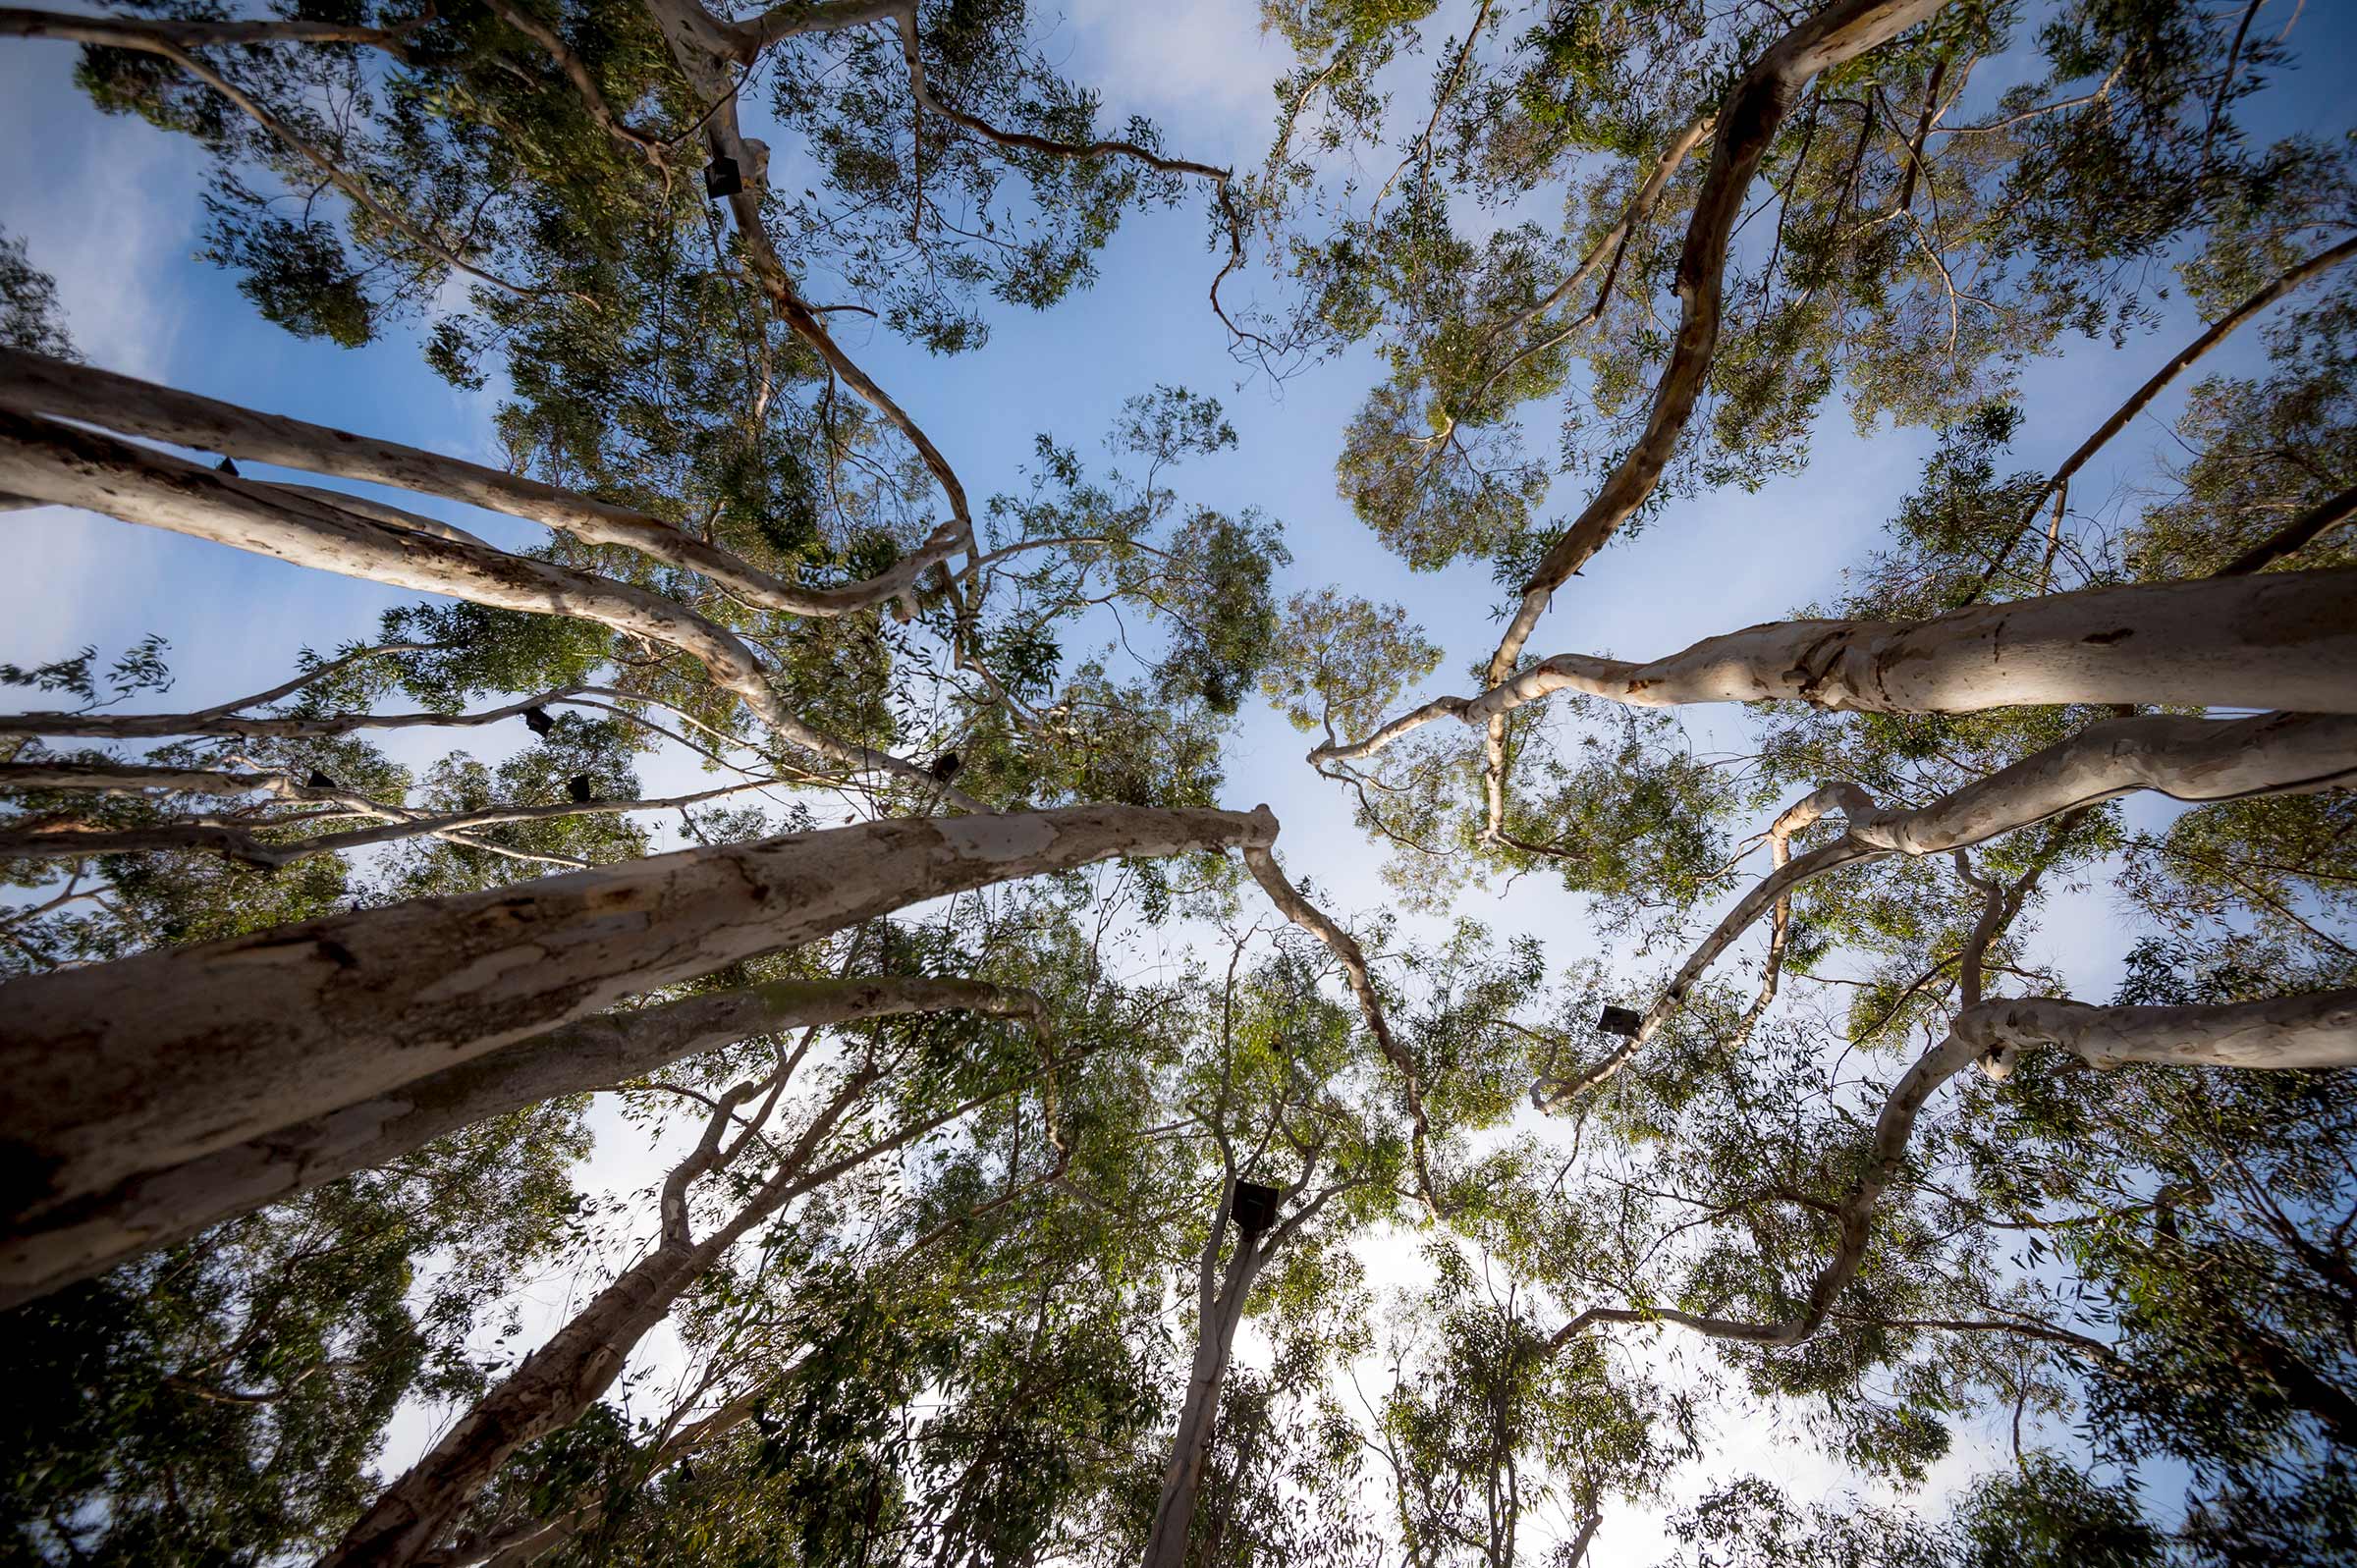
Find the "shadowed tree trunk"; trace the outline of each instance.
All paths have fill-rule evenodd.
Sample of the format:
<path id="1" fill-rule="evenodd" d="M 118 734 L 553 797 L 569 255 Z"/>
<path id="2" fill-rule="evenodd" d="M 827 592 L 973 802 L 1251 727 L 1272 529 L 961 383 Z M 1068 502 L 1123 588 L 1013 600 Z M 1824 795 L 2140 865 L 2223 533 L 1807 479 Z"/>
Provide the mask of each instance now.
<path id="1" fill-rule="evenodd" d="M 1144 1568 L 1178 1568 L 1183 1563 L 1191 1522 L 1216 1425 L 1219 1398 L 1246 1298 L 1261 1270 L 1282 1240 L 1282 1233 L 1272 1233 L 1266 1240 L 1238 1233 L 1227 1265 L 1215 1277 L 1210 1265 L 1226 1225 L 1227 1203 L 1223 1203 L 1221 1226 L 1215 1228 L 1202 1267 L 1198 1295 L 1197 1343 L 1144 1559 Z"/>

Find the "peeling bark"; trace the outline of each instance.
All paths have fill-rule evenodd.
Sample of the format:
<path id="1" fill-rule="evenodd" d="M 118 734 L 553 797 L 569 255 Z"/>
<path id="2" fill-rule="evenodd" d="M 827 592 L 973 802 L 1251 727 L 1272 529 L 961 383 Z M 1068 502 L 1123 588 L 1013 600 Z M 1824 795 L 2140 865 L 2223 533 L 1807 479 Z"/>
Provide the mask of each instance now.
<path id="1" fill-rule="evenodd" d="M 0 1243 L 0 1311 L 269 1203 L 282 1201 L 354 1171 L 380 1166 L 447 1134 L 543 1102 L 624 1083 L 689 1055 L 758 1035 L 917 1011 L 970 1010 L 1042 1022 L 1042 1004 L 1036 995 L 965 980 L 886 977 L 860 980 L 778 982 L 588 1018 L 501 1049 L 364 1101 L 165 1169 L 148 1172 L 45 1215 Z"/>
<path id="2" fill-rule="evenodd" d="M 925 898 L 1110 859 L 1268 844 L 1278 826 L 1268 813 L 1096 806 L 997 817 L 901 820 L 669 854 L 459 897 L 429 898 L 10 983 L 0 989 L 0 1137 L 7 1155 L 1 1210 L 13 1234 L 79 1198 L 367 1101 L 614 1003 L 758 955 L 783 950 Z"/>

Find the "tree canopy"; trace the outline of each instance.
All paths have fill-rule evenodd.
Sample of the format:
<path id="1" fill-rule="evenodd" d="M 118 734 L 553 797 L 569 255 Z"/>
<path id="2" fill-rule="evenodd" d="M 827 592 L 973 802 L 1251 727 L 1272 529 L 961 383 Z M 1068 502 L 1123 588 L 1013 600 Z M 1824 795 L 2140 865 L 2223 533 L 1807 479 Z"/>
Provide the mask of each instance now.
<path id="1" fill-rule="evenodd" d="M 1824 5 L 1263 0 L 1270 113 L 1221 164 L 1085 79 L 1053 13 L 1015 0 L 793 0 L 740 16 L 696 0 L 131 0 L 94 13 L 0 10 L 0 32 L 104 113 L 194 149 L 201 248 L 268 333 L 354 368 L 418 362 L 481 418 L 468 454 L 148 380 L 97 359 L 32 243 L 0 232 L 0 509 L 27 528 L 89 513 L 396 595 L 316 646 L 281 637 L 274 669 L 164 636 L 2 650 L 0 738 L 0 1353 L 14 1383 L 0 1559 L 37 1563 L 1488 1565 L 2338 1563 L 2357 1542 L 2357 138 L 2296 75 L 2348 39 L 2287 0 L 1829 0 Z M 955 355 L 1005 360 L 1003 408 L 1026 414 L 1019 351 L 1140 252 L 1163 247 L 1152 331 L 1089 350 L 1126 378 L 1095 421 L 1010 444 L 925 380 Z M 1333 519 L 1217 501 L 1273 398 L 1333 385 Z M 1766 622 L 1697 621 L 1728 570 L 1698 538 L 1711 508 L 1787 531 Z M 1863 541 L 1770 502 L 1868 445 L 1903 469 Z M 1145 351 L 1166 332 L 1217 346 L 1233 387 L 1188 386 Z M 1593 631 L 1621 577 L 1658 639 L 1621 657 Z M 1756 1471 L 1776 1446 L 1836 1479 L 1820 1496 Z"/>

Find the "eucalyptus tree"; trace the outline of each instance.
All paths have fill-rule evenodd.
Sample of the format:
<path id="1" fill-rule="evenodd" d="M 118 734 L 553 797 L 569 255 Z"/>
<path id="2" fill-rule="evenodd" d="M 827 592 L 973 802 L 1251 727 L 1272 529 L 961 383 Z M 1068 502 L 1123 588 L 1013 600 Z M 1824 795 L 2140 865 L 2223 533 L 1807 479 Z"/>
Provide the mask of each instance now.
<path id="1" fill-rule="evenodd" d="M 504 381 L 502 469 L 84 367 L 14 323 L 0 386 L 11 498 L 74 507 L 437 596 L 248 698 L 182 714 L 109 712 L 85 658 L 16 675 L 83 705 L 12 717 L 6 861 L 27 897 L 10 917 L 12 1051 L 91 1071 L 10 1090 L 12 1292 L 19 1300 L 296 1193 L 307 1206 L 479 1125 L 784 1032 L 1007 1000 L 934 975 L 806 975 L 793 954 L 907 904 L 1123 854 L 1149 858 L 1268 844 L 1273 819 L 1212 810 L 1218 735 L 1263 660 L 1276 528 L 1178 505 L 1169 464 L 1234 441 L 1215 404 L 1167 388 L 1134 402 L 1116 431 L 1124 479 L 1043 445 L 1043 486 L 978 514 L 957 465 L 826 329 L 836 311 L 862 310 L 943 352 L 981 345 L 973 292 L 1042 307 L 1080 283 L 1124 207 L 1226 176 L 1159 153 L 1151 127 L 1099 136 L 1093 101 L 1025 44 L 1021 13 L 918 7 L 786 7 L 742 24 L 681 5 L 227 19 L 211 9 L 91 16 L 11 11 L 0 31 L 82 45 L 78 78 L 96 103 L 196 138 L 213 158 L 208 251 L 279 326 L 352 347 L 418 323 L 431 366 L 462 385 Z M 377 1425 L 363 1412 L 338 1440 L 343 1488 L 276 1537 L 259 1521 L 240 1550 L 281 1550 L 342 1530 L 336 1560 L 411 1560 L 433 1546 L 520 1448 L 590 1416 L 648 1328 L 711 1279 L 738 1240 L 824 1183 L 896 1151 L 978 1096 L 925 1099 L 981 1069 L 918 1031 L 898 1054 L 856 1033 L 797 1108 L 785 1054 L 722 1108 L 668 1185 L 659 1241 L 365 1508 L 355 1464 Z M 535 741 L 512 761 L 398 768 L 374 742 L 379 729 L 527 727 Z M 807 140 L 806 201 L 773 194 L 768 147 L 740 131 L 740 88 L 774 68 L 779 123 Z M 1059 637 L 1105 605 L 1142 613 L 1169 632 L 1131 667 L 1067 663 Z M 546 526 L 546 541 L 519 550 L 352 487 L 384 486 Z M 659 747 L 697 753 L 726 777 L 716 788 L 642 800 L 634 766 Z M 678 810 L 696 847 L 650 859 L 645 810 Z M 780 1150 L 739 1124 L 745 1101 L 803 1119 Z M 272 993 L 273 951 L 296 986 L 371 977 L 338 1002 Z M 895 821 L 809 833 L 827 795 Z M 798 791 L 782 821 L 715 802 Z M 117 683 L 150 686 L 151 645 Z M 473 910 L 479 952 L 448 946 Z"/>
<path id="2" fill-rule="evenodd" d="M 1509 587 L 1504 635 L 1467 694 L 1404 701 L 1440 659 L 1404 610 L 1312 593 L 1296 598 L 1266 688 L 1304 731 L 1408 894 L 1440 906 L 1471 879 L 1552 873 L 1669 971 L 1586 976 L 1509 1025 L 1549 1042 L 1530 1099 L 1577 1125 L 1570 1156 L 1510 1144 L 1474 1165 L 1513 1217 L 1494 1245 L 1510 1273 L 1562 1302 L 1559 1350 L 1644 1324 L 1707 1335 L 1756 1397 L 1789 1403 L 1850 1464 L 1919 1478 L 1967 1413 L 2093 1411 L 2110 1457 L 2187 1459 L 2214 1548 L 2271 1516 L 2316 1551 L 2336 1497 L 2346 1349 L 2308 1274 L 2345 1263 L 2344 1191 L 2300 1163 L 2337 1161 L 2336 1074 L 2221 1073 L 2357 1065 L 2344 867 L 2357 629 L 2343 549 L 2350 190 L 2343 149 L 2318 135 L 2252 146 L 2234 110 L 2290 57 L 2252 8 L 2059 6 L 2029 35 L 2013 7 L 1835 4 L 1803 16 L 1473 6 L 1433 55 L 1432 103 L 1390 118 L 1391 61 L 1440 37 L 1431 8 L 1273 10 L 1302 56 L 1257 193 L 1334 337 L 1374 342 L 1390 373 L 1347 435 L 1339 477 L 1368 526 L 1416 567 L 1486 555 Z M 1677 500 L 1801 462 L 1814 409 L 1838 390 L 1866 427 L 1888 414 L 1937 433 L 1925 479 L 1835 601 L 1649 659 L 1524 654 L 1553 600 L 1625 527 L 1673 528 Z M 2165 261 L 2207 320 L 2053 469 L 2008 473 L 2021 363 L 2077 333 L 2144 334 Z M 2108 1006 L 2067 1000 L 2062 977 L 2030 957 L 2042 883 L 2107 881 L 2143 935 L 2135 981 Z M 2179 431 L 2191 456 L 2114 512 L 2083 492 L 2088 465 L 2218 346 L 2263 320 L 2269 372 L 2194 383 Z M 2151 1192 L 2220 1186 L 2229 1134 L 2277 1108 L 2200 1246 L 2148 1244 Z M 1362 158 L 1388 136 L 1399 162 L 1383 186 L 1319 183 L 1310 140 Z M 1520 455 L 1516 409 L 1561 394 L 1567 437 L 1560 463 Z M 1691 705 L 1748 703 L 1729 755 L 1698 754 L 1680 719 Z M 1973 69 L 2007 52 L 2016 88 L 1964 113 Z M 1756 993 L 1712 972 L 1766 923 Z M 1535 520 L 1557 474 L 1588 490 L 1568 523 Z M 1561 192 L 1571 216 L 1561 239 L 1509 217 Z M 2202 1419 L 2152 1419 L 2175 1385 L 2218 1401 Z M 2192 1302 L 2247 1301 L 2251 1331 L 2229 1311 L 2196 1330 Z M 2143 790 L 2194 806 L 2168 815 L 2109 804 Z M 2085 1173 L 2117 1197 L 2086 1206 Z"/>

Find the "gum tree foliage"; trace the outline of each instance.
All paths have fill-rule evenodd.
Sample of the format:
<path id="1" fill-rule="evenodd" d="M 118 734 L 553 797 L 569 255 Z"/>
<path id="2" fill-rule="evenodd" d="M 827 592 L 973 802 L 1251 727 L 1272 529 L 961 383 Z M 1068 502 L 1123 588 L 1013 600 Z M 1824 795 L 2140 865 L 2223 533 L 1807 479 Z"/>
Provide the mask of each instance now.
<path id="1" fill-rule="evenodd" d="M 2066 995 L 2055 939 L 2097 896 L 2133 929 L 2122 984 L 2078 1017 L 2164 1032 L 2351 986 L 2349 769 L 2220 794 L 2120 742 L 2183 806 L 2097 791 L 1939 854 L 1872 838 L 1964 800 L 2015 799 L 2025 769 L 2169 709 L 2057 686 L 1913 704 L 1827 700 L 1833 665 L 1756 672 L 1758 703 L 1709 728 L 1603 676 L 1552 688 L 1524 649 L 1553 593 L 1573 613 L 1619 530 L 1675 528 L 1690 498 L 1800 470 L 1826 413 L 1921 432 L 1932 456 L 1871 553 L 1791 582 L 1794 618 L 1881 625 L 2052 604 L 2071 592 L 2346 567 L 2350 189 L 2337 127 L 2261 143 L 2248 110 L 2298 59 L 2275 11 L 2165 0 L 1840 0 L 1824 8 L 1275 2 L 1263 21 L 1291 52 L 1266 160 L 1233 173 L 1191 162 L 1059 69 L 1046 21 L 1017 4 L 825 1 L 732 18 L 696 6 L 474 4 L 8 15 L 0 31 L 75 44 L 84 92 L 208 149 L 207 248 L 266 321 L 309 339 L 406 352 L 495 400 L 496 474 L 418 453 L 381 497 L 281 487 L 384 477 L 245 456 L 318 454 L 238 408 L 204 445 L 119 382 L 79 381 L 39 258 L 0 243 L 6 346 L 40 361 L 0 394 L 12 475 L 62 486 L 98 426 L 188 453 L 118 454 L 123 492 L 188 498 L 223 543 L 256 519 L 446 564 L 424 600 L 223 707 L 178 692 L 161 638 L 0 670 L 34 713 L 0 722 L 0 979 L 29 984 L 133 955 L 490 892 L 875 818 L 921 817 L 987 846 L 1003 813 L 1100 803 L 1178 815 L 1222 803 L 1231 724 L 1257 692 L 1302 732 L 1414 915 L 1543 874 L 1582 900 L 1585 927 L 1544 941 L 1363 915 L 1322 925 L 1316 865 L 1171 850 L 859 916 L 805 946 L 618 994 L 613 1032 L 704 1000 L 956 983 L 975 1004 L 762 1026 L 467 1125 L 12 1309 L 7 1556 L 35 1561 L 635 1562 L 1581 1563 L 1608 1519 L 1709 1479 L 1663 1544 L 1681 1565 L 2318 1562 L 2345 1559 L 2357 1410 L 2347 1071 L 2118 1062 L 2007 1018 Z M 1132 207 L 1202 200 L 1212 215 L 1213 318 L 1255 370 L 1369 348 L 1380 377 L 1339 439 L 1338 481 L 1363 526 L 1416 568 L 1488 561 L 1515 618 L 1456 706 L 1412 708 L 1449 656 L 1404 608 L 1352 598 L 1260 513 L 1198 507 L 1177 476 L 1248 439 L 1211 398 L 1156 383 L 1122 405 L 1101 454 L 1057 431 L 1013 454 L 945 450 L 834 334 L 852 315 L 941 353 L 985 351 L 995 314 L 1069 298 Z M 2176 361 L 2174 446 L 2124 498 L 2072 481 L 2149 398 L 2056 472 L 2020 458 L 2031 361 L 2085 343 Z M 2008 1455 L 1945 1510 L 1793 1498 L 1715 1466 L 1725 1436 L 1756 1425 L 1905 1493 L 1973 1441 Z M 2246 654 L 2251 687 L 2348 656 L 2330 613 Z M 651 1188 L 580 1192 L 591 1127 L 650 1159 Z M 545 539 L 463 560 L 474 506 L 551 525 Z M 1279 1224 L 1254 1238 L 1225 1220 L 1236 1179 L 1280 1188 Z M 2158 680 L 2172 653 L 2090 621 L 2083 642 Z M 1734 956 L 1672 975 L 1768 875 Z M 380 1447 L 402 1409 L 434 1416 L 427 1458 Z M 534 1292 L 564 1298 L 556 1332 L 518 1317 Z M 702 175 L 727 156 L 744 189 L 716 204 Z M 2237 330 L 2264 354 L 2191 369 Z M 1790 62 L 1820 27 L 1840 58 Z M 562 584 L 521 610 L 500 583 Z"/>
<path id="2" fill-rule="evenodd" d="M 1337 478 L 1367 527 L 1414 568 L 1486 557 L 1522 608 L 1471 685 L 1430 683 L 1441 659 L 1405 610 L 1310 595 L 1267 681 L 1405 895 L 1445 909 L 1468 885 L 1556 876 L 1621 956 L 1529 985 L 1509 1013 L 1545 1066 L 1531 1096 L 1567 1125 L 1484 1154 L 1453 1225 L 1476 1232 L 1553 1355 L 1610 1336 L 1649 1338 L 1855 1469 L 1912 1485 L 1969 1434 L 2014 1443 L 2021 1484 L 1990 1483 L 1944 1528 L 1726 1492 L 1691 1527 L 1696 1560 L 2015 1561 L 2116 1538 L 2121 1561 L 2161 1560 L 2163 1539 L 2131 1509 L 2070 1535 L 2077 1462 L 2185 1464 L 2194 1481 L 2170 1554 L 2330 1560 L 2346 1473 L 2348 1194 L 2337 1074 L 2088 1065 L 2025 1048 L 2012 1079 L 1951 1082 L 1906 1115 L 1894 1162 L 1878 1155 L 1908 1066 L 1992 996 L 2067 996 L 2041 913 L 2063 895 L 2104 899 L 2137 944 L 2116 1004 L 2229 1006 L 2349 986 L 2345 786 L 2164 803 L 2087 796 L 1951 855 L 1908 849 L 1771 885 L 1770 869 L 1836 852 L 1877 817 L 2004 791 L 2022 764 L 2156 705 L 2012 698 L 1888 705 L 1810 688 L 1817 652 L 1750 668 L 1762 704 L 1709 714 L 1650 690 L 1668 666 L 1587 670 L 1577 608 L 1599 589 L 1541 559 L 1608 576 L 1619 529 L 1674 527 L 1687 498 L 1799 467 L 1817 412 L 1837 397 L 1868 434 L 1890 422 L 1926 427 L 1932 457 L 1875 549 L 1788 614 L 1836 647 L 1844 625 L 1922 622 L 2092 589 L 2344 565 L 2348 180 L 2334 126 L 2261 145 L 2236 116 L 2295 63 L 2278 15 L 2162 5 L 1951 6 L 1794 85 L 1723 248 L 1693 249 L 1753 64 L 1822 17 L 1661 7 L 1270 7 L 1299 64 L 1282 87 L 1279 149 L 1252 191 L 1300 304 L 1297 347 L 1369 345 L 1385 372 L 1343 440 Z M 2028 363 L 2087 338 L 2167 367 L 2105 425 L 2106 397 L 2080 414 L 2089 444 L 2058 471 L 2020 460 Z M 2127 457 L 2125 428 L 2170 383 L 2185 402 L 2152 473 L 2122 496 L 2090 486 L 2083 464 Z M 1484 1497 L 1489 1459 L 1402 1490 L 1432 1519 Z M 2265 351 L 2230 374 L 2193 366 L 2233 333 Z M 1680 959 L 1733 934 L 1741 953 L 1673 980 Z M 1634 1043 L 1598 1029 L 1605 1001 L 1645 1017 Z M 1697 283 L 1723 264 L 1709 334 L 1695 338 Z M 1459 1519 L 1446 1551 L 1506 1560 Z M 1520 423 L 1541 406 L 1562 426 L 1552 455 Z M 2163 327 L 2165 297 L 2182 297 L 2212 330 Z M 1695 650 L 1739 672 L 1747 657 L 1733 637 Z M 2037 1449 L 2075 1421 L 2079 1459 Z M 1575 652 L 1538 664 L 1530 626 Z M 2002 94 L 1971 85 L 2001 57 Z"/>

